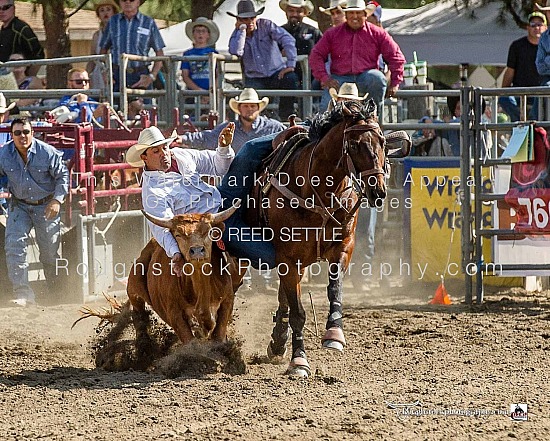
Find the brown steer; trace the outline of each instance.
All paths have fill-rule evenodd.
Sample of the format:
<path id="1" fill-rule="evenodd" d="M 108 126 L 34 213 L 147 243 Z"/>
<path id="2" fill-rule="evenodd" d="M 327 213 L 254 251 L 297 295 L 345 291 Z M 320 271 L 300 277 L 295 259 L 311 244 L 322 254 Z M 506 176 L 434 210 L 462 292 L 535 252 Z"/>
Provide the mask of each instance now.
<path id="1" fill-rule="evenodd" d="M 172 271 L 171 260 L 154 238 L 147 244 L 133 266 L 129 276 L 127 291 L 133 310 L 133 319 L 138 339 L 146 335 L 147 327 L 145 308 L 145 302 L 172 328 L 184 345 L 196 337 L 221 341 L 226 339 L 228 322 L 231 316 L 234 299 L 234 291 L 232 275 L 236 273 L 236 267 L 227 253 L 223 253 L 217 245 L 212 246 L 212 239 L 217 240 L 224 228 L 223 222 L 233 214 L 237 206 L 216 214 L 187 214 L 177 215 L 170 219 L 160 219 L 143 212 L 147 219 L 159 226 L 169 228 L 176 240 L 185 261 L 181 278 Z"/>

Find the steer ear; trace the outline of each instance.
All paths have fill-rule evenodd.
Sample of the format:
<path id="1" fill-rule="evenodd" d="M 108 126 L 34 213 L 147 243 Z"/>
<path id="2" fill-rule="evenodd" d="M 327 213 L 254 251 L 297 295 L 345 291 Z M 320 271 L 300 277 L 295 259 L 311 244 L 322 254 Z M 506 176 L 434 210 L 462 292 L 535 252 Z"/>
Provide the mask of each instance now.
<path id="1" fill-rule="evenodd" d="M 221 212 L 217 213 L 212 216 L 212 224 L 220 223 L 225 221 L 226 220 L 232 215 L 234 214 L 236 210 L 240 207 L 241 203 L 241 199 L 236 199 L 238 200 L 233 201 L 233 206 L 228 209 Z"/>
<path id="2" fill-rule="evenodd" d="M 144 216 L 150 221 L 154 224 L 164 228 L 171 228 L 172 226 L 172 219 L 167 219 L 159 218 L 149 214 L 143 210 L 141 210 Z"/>

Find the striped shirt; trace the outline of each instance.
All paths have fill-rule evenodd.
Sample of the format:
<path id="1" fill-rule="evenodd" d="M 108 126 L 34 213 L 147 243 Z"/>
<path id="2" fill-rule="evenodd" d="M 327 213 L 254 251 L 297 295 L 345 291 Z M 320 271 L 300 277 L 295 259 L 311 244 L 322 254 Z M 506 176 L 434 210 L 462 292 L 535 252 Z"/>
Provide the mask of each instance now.
<path id="1" fill-rule="evenodd" d="M 111 50 L 112 58 L 114 64 L 120 64 L 120 56 L 122 53 L 133 54 L 143 56 L 148 56 L 151 48 L 157 52 L 165 47 L 163 39 L 153 18 L 138 12 L 130 21 L 122 12 L 111 17 L 105 29 L 99 44 L 101 49 Z M 129 61 L 128 66 L 135 68 L 143 67 L 145 63 L 138 61 Z"/>
<path id="2" fill-rule="evenodd" d="M 235 124 L 235 130 L 232 143 L 232 146 L 235 152 L 239 151 L 245 143 L 253 139 L 266 135 L 281 132 L 285 127 L 282 123 L 276 120 L 261 115 L 253 121 L 251 132 L 244 132 L 239 118 Z M 227 126 L 228 121 L 215 127 L 214 129 L 197 132 L 189 132 L 182 135 L 182 139 L 183 143 L 196 148 L 215 149 L 218 144 L 218 139 L 222 130 Z"/>

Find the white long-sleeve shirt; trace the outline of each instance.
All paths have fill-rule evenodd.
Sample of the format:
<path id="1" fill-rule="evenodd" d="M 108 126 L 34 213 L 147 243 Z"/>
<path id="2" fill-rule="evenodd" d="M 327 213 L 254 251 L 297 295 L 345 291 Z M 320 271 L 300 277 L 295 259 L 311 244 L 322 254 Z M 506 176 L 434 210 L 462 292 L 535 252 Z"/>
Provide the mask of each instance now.
<path id="1" fill-rule="evenodd" d="M 215 150 L 197 150 L 176 148 L 172 149 L 172 159 L 177 161 L 179 172 L 168 172 L 144 170 L 142 178 L 142 199 L 144 210 L 148 213 L 156 217 L 168 219 L 178 214 L 193 213 L 216 213 L 222 202 L 221 196 L 217 188 L 208 184 L 201 179 L 201 175 L 222 176 L 227 172 L 235 154 L 231 147 L 219 147 Z M 179 251 L 176 240 L 167 228 L 163 228 L 149 222 L 153 236 L 166 252 L 170 258 Z"/>

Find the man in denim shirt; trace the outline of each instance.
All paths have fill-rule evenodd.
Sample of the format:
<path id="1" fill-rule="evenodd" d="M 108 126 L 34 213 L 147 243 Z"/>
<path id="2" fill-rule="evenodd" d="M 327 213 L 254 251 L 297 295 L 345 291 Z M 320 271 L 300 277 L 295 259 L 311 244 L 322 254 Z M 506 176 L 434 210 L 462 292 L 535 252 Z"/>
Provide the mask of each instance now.
<path id="1" fill-rule="evenodd" d="M 285 30 L 267 19 L 260 19 L 256 18 L 264 11 L 263 7 L 256 11 L 251 0 L 241 0 L 237 5 L 237 14 L 226 12 L 236 18 L 236 27 L 231 35 L 229 43 L 229 53 L 242 58 L 244 86 L 248 88 L 263 89 L 279 89 L 294 90 L 298 89 L 298 78 L 295 72 L 297 52 L 294 38 Z M 294 113 L 294 97 L 280 97 L 279 115 L 282 120 L 287 119 L 290 114 Z M 283 60 L 280 48 L 284 50 L 287 61 Z"/>
<path id="2" fill-rule="evenodd" d="M 21 306 L 35 303 L 35 295 L 28 282 L 27 248 L 30 231 L 34 227 L 38 246 L 46 280 L 51 291 L 56 275 L 56 260 L 59 256 L 58 252 L 60 237 L 60 207 L 68 191 L 69 173 L 62 160 L 62 154 L 50 145 L 34 138 L 32 126 L 26 118 L 17 118 L 11 122 L 11 133 L 13 140 L 4 145 L 0 150 L 0 176 L 7 176 L 11 195 L 6 228 L 5 247 L 9 278 L 13 285 L 14 303 Z"/>

